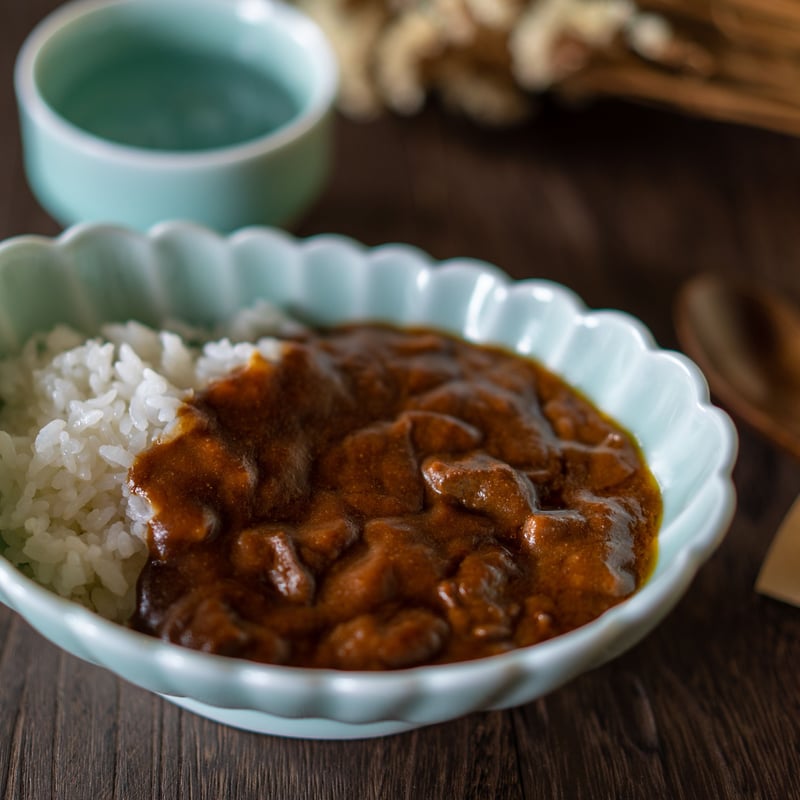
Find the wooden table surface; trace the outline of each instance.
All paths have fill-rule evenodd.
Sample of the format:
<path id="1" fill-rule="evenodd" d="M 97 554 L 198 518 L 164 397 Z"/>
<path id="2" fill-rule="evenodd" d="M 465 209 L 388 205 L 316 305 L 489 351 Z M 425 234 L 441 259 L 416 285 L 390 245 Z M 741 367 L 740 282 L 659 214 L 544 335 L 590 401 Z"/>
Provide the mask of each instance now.
<path id="1" fill-rule="evenodd" d="M 725 542 L 698 575 L 684 599 L 655 632 L 622 657 L 534 703 L 510 711 L 487 713 L 385 739 L 343 742 L 313 742 L 254 735 L 210 723 L 57 650 L 6 608 L 0 609 L 0 798 L 19 798 L 352 798 L 782 798 L 800 798 L 800 610 L 757 595 L 752 587 L 770 538 L 800 487 L 800 465 L 742 426 L 736 478 L 739 509 Z M 622 308 L 646 322 L 662 346 L 677 347 L 671 316 L 673 299 L 682 281 L 700 270 L 755 278 L 800 301 L 800 140 L 614 103 L 577 110 L 546 107 L 532 124 L 512 132 L 482 131 L 433 109 L 412 120 L 387 118 L 367 125 L 339 120 L 335 171 L 326 193 L 298 229 L 299 234 L 336 231 L 369 243 L 410 242 L 441 258 L 465 254 L 494 262 L 516 277 L 543 276 L 568 284 L 591 306 Z M 60 228 L 38 206 L 25 183 L 12 85 L 13 58 L 28 30 L 57 3 L 52 0 L 0 0 L 0 239 L 23 233 L 55 234 Z"/>

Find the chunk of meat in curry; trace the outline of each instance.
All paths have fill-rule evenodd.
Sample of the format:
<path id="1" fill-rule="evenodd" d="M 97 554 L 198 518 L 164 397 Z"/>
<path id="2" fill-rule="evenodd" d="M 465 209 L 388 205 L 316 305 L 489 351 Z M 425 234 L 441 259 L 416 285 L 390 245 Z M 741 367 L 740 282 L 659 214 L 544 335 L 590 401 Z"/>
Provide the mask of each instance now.
<path id="1" fill-rule="evenodd" d="M 183 406 L 176 433 L 139 456 L 129 474 L 130 488 L 151 502 L 150 557 L 139 582 L 134 628 L 204 651 L 287 665 L 377 670 L 473 659 L 540 642 L 589 622 L 636 590 L 652 566 L 661 507 L 659 491 L 632 439 L 579 394 L 535 362 L 498 349 L 481 347 L 429 331 L 407 331 L 379 326 L 351 326 L 287 342 L 281 361 L 271 364 L 260 357 L 194 396 Z"/>

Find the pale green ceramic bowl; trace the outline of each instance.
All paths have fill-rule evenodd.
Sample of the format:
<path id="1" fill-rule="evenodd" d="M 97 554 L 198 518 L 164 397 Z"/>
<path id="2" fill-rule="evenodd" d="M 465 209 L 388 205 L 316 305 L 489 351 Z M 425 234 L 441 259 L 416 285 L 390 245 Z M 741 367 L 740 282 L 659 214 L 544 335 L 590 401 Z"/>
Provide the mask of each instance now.
<path id="1" fill-rule="evenodd" d="M 79 0 L 61 6 L 34 29 L 19 54 L 14 75 L 21 121 L 25 166 L 30 186 L 44 208 L 63 225 L 84 221 L 116 222 L 142 230 L 167 218 L 192 220 L 223 231 L 251 224 L 287 225 L 308 208 L 322 188 L 329 166 L 331 108 L 338 83 L 335 57 L 318 27 L 298 10 L 274 0 Z"/>
<path id="2" fill-rule="evenodd" d="M 515 282 L 488 264 L 463 259 L 437 264 L 416 249 L 393 245 L 369 250 L 341 237 L 326 236 L 300 241 L 267 229 L 246 229 L 226 239 L 196 226 L 169 223 L 143 235 L 112 227 L 80 226 L 53 240 L 25 236 L 0 245 L 0 353 L 12 352 L 33 332 L 63 321 L 91 333 L 104 321 L 135 318 L 151 324 L 177 317 L 196 324 L 214 325 L 260 297 L 323 324 L 370 319 L 433 326 L 475 341 L 496 343 L 536 357 L 581 389 L 637 437 L 663 493 L 664 508 L 657 565 L 651 578 L 635 595 L 586 626 L 542 644 L 474 662 L 416 668 L 380 674 L 290 668 L 256 664 L 182 649 L 113 624 L 33 583 L 0 556 L 0 599 L 64 649 L 205 716 L 236 726 L 269 733 L 320 738 L 352 738 L 395 733 L 479 710 L 504 708 L 529 701 L 622 653 L 649 632 L 671 609 L 724 535 L 735 506 L 731 475 L 737 437 L 728 416 L 709 404 L 707 387 L 697 368 L 682 355 L 659 350 L 641 323 L 617 311 L 589 312 L 572 292 L 557 284 L 539 280 Z"/>

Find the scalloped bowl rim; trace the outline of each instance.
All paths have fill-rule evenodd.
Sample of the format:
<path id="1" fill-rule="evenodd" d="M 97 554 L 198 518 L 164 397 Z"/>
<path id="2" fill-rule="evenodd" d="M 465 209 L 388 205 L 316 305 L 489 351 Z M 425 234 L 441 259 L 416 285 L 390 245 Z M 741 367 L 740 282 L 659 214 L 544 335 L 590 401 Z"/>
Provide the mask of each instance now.
<path id="1" fill-rule="evenodd" d="M 687 378 L 696 414 L 703 416 L 715 431 L 714 468 L 687 508 L 695 507 L 699 495 L 710 496 L 713 509 L 692 523 L 698 528 L 667 565 L 659 564 L 654 574 L 635 594 L 584 627 L 542 643 L 481 660 L 384 672 L 350 672 L 265 665 L 192 651 L 131 631 L 45 589 L 0 557 L 0 598 L 41 631 L 40 623 L 58 624 L 83 641 L 81 648 L 71 647 L 44 631 L 44 635 L 80 657 L 102 665 L 145 688 L 172 697 L 193 698 L 209 706 L 256 711 L 282 718 L 315 718 L 364 725 L 389 719 L 417 725 L 438 722 L 477 710 L 506 707 L 529 701 L 617 655 L 647 633 L 677 603 L 700 567 L 720 543 L 734 514 L 735 498 L 731 475 L 738 444 L 736 431 L 727 414 L 710 404 L 707 385 L 698 368 L 684 355 L 658 348 L 645 325 L 621 311 L 590 311 L 572 291 L 554 281 L 538 279 L 516 281 L 488 263 L 462 258 L 437 262 L 413 246 L 391 245 L 369 248 L 339 235 L 324 235 L 301 240 L 268 228 L 246 228 L 224 237 L 192 223 L 161 223 L 144 235 L 116 226 L 90 223 L 75 225 L 56 238 L 32 235 L 20 236 L 0 243 L 0 271 L 8 254 L 30 246 L 52 254 L 97 236 L 154 242 L 177 236 L 209 241 L 229 249 L 254 238 L 279 242 L 303 256 L 317 248 L 338 248 L 347 255 L 369 260 L 396 254 L 416 262 L 422 273 L 447 272 L 486 276 L 500 289 L 521 286 L 563 302 L 580 324 L 603 325 L 607 319 L 624 328 L 636 347 L 669 363 Z M 126 674 L 96 654 L 119 648 L 143 662 L 150 658 L 163 669 L 190 670 L 204 688 L 183 692 L 178 686 L 165 686 L 163 676 Z M 347 708 L 346 698 L 357 695 L 363 698 L 391 698 L 385 702 L 406 710 L 386 716 Z M 454 708 L 419 709 L 417 700 L 445 692 Z M 530 676 L 545 683 L 532 693 L 523 685 Z M 499 683 L 521 683 L 523 688 L 505 692 Z M 483 690 L 488 684 L 501 699 L 497 702 Z M 291 695 L 287 702 L 275 698 L 276 693 Z M 671 524 L 680 524 L 685 508 Z M 462 696 L 472 691 L 475 701 Z"/>

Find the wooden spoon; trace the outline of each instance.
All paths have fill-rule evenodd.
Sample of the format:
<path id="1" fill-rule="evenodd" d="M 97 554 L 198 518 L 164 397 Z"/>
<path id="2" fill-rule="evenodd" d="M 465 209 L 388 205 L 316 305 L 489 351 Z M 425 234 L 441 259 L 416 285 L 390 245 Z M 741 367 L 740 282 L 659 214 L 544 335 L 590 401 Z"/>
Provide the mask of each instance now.
<path id="1" fill-rule="evenodd" d="M 689 281 L 679 293 L 675 309 L 675 325 L 682 347 L 704 372 L 713 393 L 736 414 L 764 435 L 800 459 L 800 313 L 781 299 L 757 287 L 734 283 L 709 275 L 701 275 Z M 800 606 L 800 496 L 775 535 L 757 579 L 756 588 L 760 593 Z"/>
<path id="2" fill-rule="evenodd" d="M 758 287 L 737 283 L 711 275 L 700 275 L 687 282 L 678 295 L 675 310 L 676 330 L 682 347 L 704 372 L 712 392 L 735 414 L 758 431 L 800 459 L 800 312 L 778 297 Z"/>

